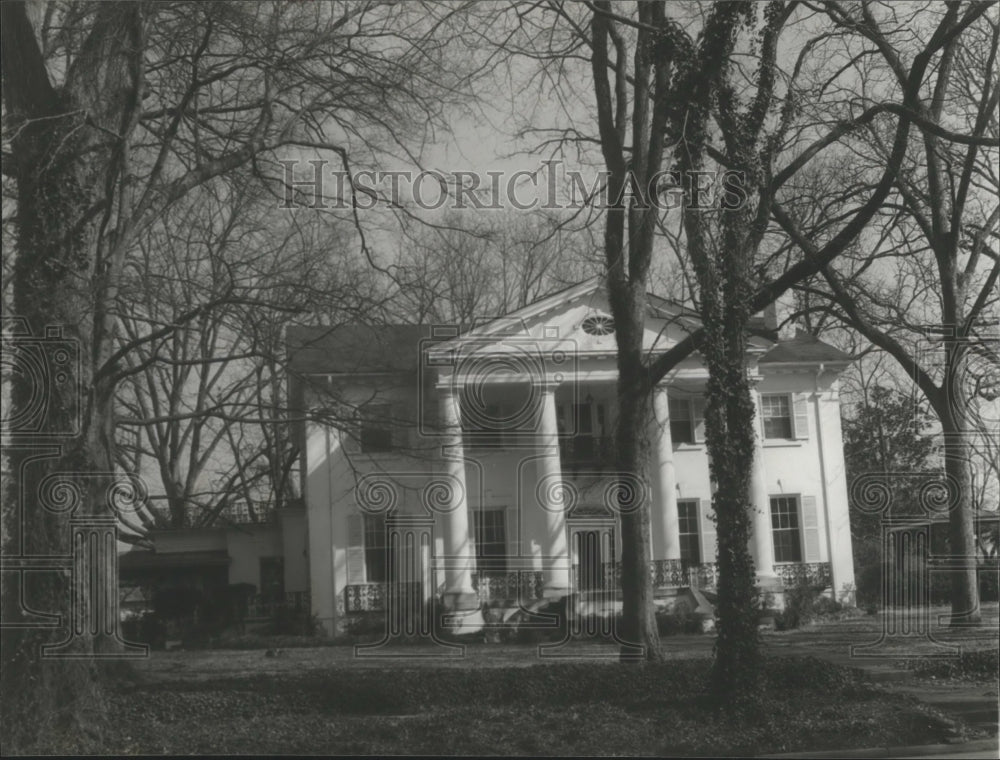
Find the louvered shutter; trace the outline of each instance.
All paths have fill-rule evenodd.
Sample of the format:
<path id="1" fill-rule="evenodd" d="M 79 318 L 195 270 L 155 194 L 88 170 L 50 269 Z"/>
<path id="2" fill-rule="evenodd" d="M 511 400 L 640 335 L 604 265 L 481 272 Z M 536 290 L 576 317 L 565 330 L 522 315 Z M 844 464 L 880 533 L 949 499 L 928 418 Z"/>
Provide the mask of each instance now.
<path id="1" fill-rule="evenodd" d="M 700 537 L 701 559 L 702 563 L 715 563 L 717 556 L 717 543 L 716 526 L 712 516 L 712 505 L 711 500 L 701 499 L 698 502 L 698 511 L 700 526 Z"/>
<path id="2" fill-rule="evenodd" d="M 692 424 L 694 432 L 694 438 L 696 443 L 701 443 L 705 441 L 705 400 L 699 397 L 694 399 L 692 403 L 692 413 L 693 415 Z"/>
<path id="3" fill-rule="evenodd" d="M 756 392 L 756 411 L 755 420 L 757 435 L 761 443 L 765 440 L 765 435 L 763 417 L 762 394 Z"/>
<path id="4" fill-rule="evenodd" d="M 364 518 L 360 513 L 347 514 L 347 584 L 360 584 L 365 582 Z"/>
<path id="5" fill-rule="evenodd" d="M 811 563 L 820 561 L 820 548 L 819 529 L 816 498 L 812 496 L 802 496 L 801 505 L 803 552 L 804 562 Z"/>
<path id="6" fill-rule="evenodd" d="M 808 414 L 809 406 L 807 394 L 793 394 L 792 398 L 793 410 L 793 437 L 797 439 L 804 440 L 809 438 L 809 425 Z"/>

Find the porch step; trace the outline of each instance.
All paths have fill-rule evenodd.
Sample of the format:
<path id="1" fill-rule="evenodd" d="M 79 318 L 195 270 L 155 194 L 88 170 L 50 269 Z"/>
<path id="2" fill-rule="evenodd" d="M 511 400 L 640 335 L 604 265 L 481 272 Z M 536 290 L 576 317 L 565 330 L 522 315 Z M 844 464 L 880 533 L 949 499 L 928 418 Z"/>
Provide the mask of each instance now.
<path id="1" fill-rule="evenodd" d="M 694 614 L 699 615 L 706 615 L 709 617 L 714 618 L 715 609 L 713 604 L 708 600 L 704 593 L 695 587 L 688 587 L 687 591 L 695 603 Z"/>

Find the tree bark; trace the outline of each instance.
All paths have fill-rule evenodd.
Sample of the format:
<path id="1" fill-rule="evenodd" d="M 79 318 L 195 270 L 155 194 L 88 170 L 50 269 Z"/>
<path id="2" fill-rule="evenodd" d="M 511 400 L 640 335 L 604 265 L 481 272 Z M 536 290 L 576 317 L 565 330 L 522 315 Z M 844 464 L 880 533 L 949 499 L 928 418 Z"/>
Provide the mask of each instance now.
<path id="1" fill-rule="evenodd" d="M 67 73 L 67 84 L 58 90 L 52 88 L 23 3 L 5 2 L 3 8 L 3 84 L 11 127 L 12 166 L 17 190 L 17 246 L 12 279 L 14 313 L 31 333 L 14 339 L 14 360 L 22 370 L 11 374 L 11 443 L 5 447 L 10 463 L 5 555 L 26 557 L 71 557 L 69 516 L 107 515 L 110 477 L 113 467 L 113 388 L 95 377 L 94 368 L 110 338 L 95 330 L 103 271 L 99 251 L 102 193 L 118 170 L 111 168 L 114 143 L 107 135 L 122 131 L 124 109 L 137 100 L 133 63 L 139 19 L 138 4 L 109 3 L 97 9 L 91 32 Z M 98 749 L 105 718 L 101 684 L 89 638 L 73 639 L 79 659 L 55 659 L 43 655 L 42 646 L 64 642 L 72 613 L 66 571 L 23 573 L 5 573 L 3 586 L 5 622 L 21 622 L 25 627 L 4 629 L 2 682 L 4 693 L 3 729 L 8 751 L 92 752 Z M 57 628 L 38 626 L 30 610 L 60 617 Z M 88 583 L 77 585 L 74 603 L 96 603 Z M 78 361 L 60 362 L 58 352 L 65 350 Z M 57 476 L 56 488 L 42 483 Z M 47 328 L 59 333 L 46 340 Z M 33 363 L 38 372 L 23 371 Z"/>
<path id="2" fill-rule="evenodd" d="M 622 641 L 621 656 L 623 661 L 661 661 L 663 657 L 655 615 L 652 580 L 650 573 L 650 500 L 649 477 L 650 443 L 648 435 L 648 421 L 651 415 L 651 389 L 646 380 L 646 372 L 642 360 L 642 340 L 644 328 L 645 292 L 634 288 L 618 287 L 612 298 L 612 311 L 616 320 L 618 377 L 617 386 L 618 420 L 615 435 L 617 472 L 634 474 L 635 482 L 622 481 L 617 490 L 617 506 L 621 536 Z"/>
<path id="3" fill-rule="evenodd" d="M 966 391 L 962 376 L 965 360 L 964 347 L 959 344 L 946 347 L 946 378 L 944 384 L 943 403 L 939 404 L 938 412 L 942 423 L 943 447 L 949 525 L 950 553 L 953 561 L 960 565 L 951 571 L 951 626 L 981 622 L 977 567 L 971 457 L 971 424 L 969 418 L 970 399 L 966 397 Z"/>

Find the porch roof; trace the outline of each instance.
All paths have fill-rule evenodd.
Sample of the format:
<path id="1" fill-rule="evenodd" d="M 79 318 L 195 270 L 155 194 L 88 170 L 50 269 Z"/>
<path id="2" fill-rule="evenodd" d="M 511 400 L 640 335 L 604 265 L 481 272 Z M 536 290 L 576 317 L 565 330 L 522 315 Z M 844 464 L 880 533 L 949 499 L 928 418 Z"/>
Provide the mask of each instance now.
<path id="1" fill-rule="evenodd" d="M 225 566 L 229 564 L 231 560 L 227 552 L 222 550 L 208 551 L 188 551 L 160 553 L 152 551 L 140 550 L 123 553 L 119 557 L 119 571 L 179 568 L 185 567 L 192 568 L 196 567 Z"/>

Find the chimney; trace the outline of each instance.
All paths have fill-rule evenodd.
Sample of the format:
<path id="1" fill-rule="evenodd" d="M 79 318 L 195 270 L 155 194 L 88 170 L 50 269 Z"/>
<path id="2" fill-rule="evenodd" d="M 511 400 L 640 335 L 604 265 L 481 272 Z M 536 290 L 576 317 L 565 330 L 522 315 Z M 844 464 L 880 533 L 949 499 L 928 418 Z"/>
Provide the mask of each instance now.
<path id="1" fill-rule="evenodd" d="M 797 328 L 793 321 L 789 321 L 789 316 L 794 310 L 794 298 L 792 293 L 787 292 L 766 307 L 763 312 L 765 327 L 770 330 L 777 332 L 779 341 L 791 340 L 796 336 Z"/>

